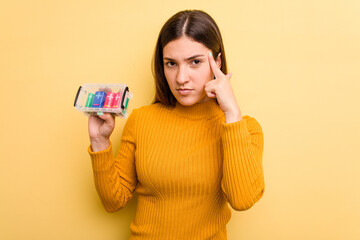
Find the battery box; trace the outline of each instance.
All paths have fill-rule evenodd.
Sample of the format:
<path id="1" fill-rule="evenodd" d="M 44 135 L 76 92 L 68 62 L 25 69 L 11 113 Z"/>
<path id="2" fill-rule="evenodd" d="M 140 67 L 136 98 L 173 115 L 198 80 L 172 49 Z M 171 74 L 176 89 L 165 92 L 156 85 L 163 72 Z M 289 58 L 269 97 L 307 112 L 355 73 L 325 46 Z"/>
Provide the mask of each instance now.
<path id="1" fill-rule="evenodd" d="M 79 111 L 83 112 L 87 115 L 94 113 L 102 112 L 103 113 L 107 112 L 111 113 L 116 116 L 124 118 L 128 118 L 127 106 L 128 108 L 129 101 L 132 97 L 132 94 L 126 84 L 101 84 L 87 83 L 79 87 L 76 95 L 74 103 L 74 107 Z"/>

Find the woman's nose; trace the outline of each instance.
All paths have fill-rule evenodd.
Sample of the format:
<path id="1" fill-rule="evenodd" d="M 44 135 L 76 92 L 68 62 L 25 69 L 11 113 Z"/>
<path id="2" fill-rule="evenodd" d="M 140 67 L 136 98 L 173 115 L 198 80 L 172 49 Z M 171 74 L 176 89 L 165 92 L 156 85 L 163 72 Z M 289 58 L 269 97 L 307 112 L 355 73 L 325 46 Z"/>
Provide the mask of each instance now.
<path id="1" fill-rule="evenodd" d="M 177 83 L 181 85 L 189 81 L 189 78 L 187 70 L 184 66 L 180 66 L 182 67 L 179 67 L 178 72 L 176 78 Z"/>

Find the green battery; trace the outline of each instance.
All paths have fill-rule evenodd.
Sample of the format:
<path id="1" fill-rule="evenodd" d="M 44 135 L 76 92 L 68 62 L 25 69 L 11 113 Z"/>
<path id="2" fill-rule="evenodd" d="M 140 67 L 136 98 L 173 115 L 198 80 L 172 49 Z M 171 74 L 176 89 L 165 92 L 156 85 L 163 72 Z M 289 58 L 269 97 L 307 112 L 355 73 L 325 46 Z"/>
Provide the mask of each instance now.
<path id="1" fill-rule="evenodd" d="M 126 113 L 127 105 L 128 107 L 129 98 L 127 98 L 126 101 L 124 108 L 122 112 L 123 115 L 127 114 Z"/>
<path id="2" fill-rule="evenodd" d="M 95 94 L 91 93 L 89 93 L 88 96 L 85 107 L 92 107 L 93 102 Z"/>
<path id="3" fill-rule="evenodd" d="M 128 104 L 129 100 L 129 98 L 127 98 L 126 101 L 124 109 L 127 109 Z"/>

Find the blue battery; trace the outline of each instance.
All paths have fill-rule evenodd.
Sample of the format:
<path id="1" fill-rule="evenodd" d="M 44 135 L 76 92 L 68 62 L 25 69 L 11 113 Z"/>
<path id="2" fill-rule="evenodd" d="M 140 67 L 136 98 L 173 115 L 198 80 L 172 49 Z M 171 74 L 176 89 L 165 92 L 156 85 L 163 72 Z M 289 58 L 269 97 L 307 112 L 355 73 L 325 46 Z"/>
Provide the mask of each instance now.
<path id="1" fill-rule="evenodd" d="M 106 93 L 102 91 L 97 91 L 95 94 L 92 106 L 94 108 L 102 108 L 104 104 L 106 96 Z"/>

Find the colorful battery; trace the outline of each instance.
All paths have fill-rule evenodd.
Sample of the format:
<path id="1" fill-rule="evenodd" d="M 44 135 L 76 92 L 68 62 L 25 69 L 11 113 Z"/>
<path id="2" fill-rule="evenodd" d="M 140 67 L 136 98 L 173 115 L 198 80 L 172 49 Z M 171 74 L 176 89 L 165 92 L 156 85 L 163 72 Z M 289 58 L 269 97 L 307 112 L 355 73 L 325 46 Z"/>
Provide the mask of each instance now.
<path id="1" fill-rule="evenodd" d="M 111 92 L 108 92 L 105 99 L 104 108 L 111 108 L 113 105 L 113 103 L 115 99 L 115 93 Z"/>
<path id="2" fill-rule="evenodd" d="M 106 96 L 106 93 L 102 91 L 97 91 L 95 94 L 93 102 L 92 107 L 97 108 L 102 108 L 104 104 Z"/>
<path id="3" fill-rule="evenodd" d="M 94 94 L 93 93 L 89 93 L 87 99 L 85 106 L 86 107 L 92 107 L 93 102 L 94 98 Z"/>
<path id="4" fill-rule="evenodd" d="M 127 96 L 126 101 L 124 108 L 126 110 L 128 105 L 129 99 Z"/>
<path id="5" fill-rule="evenodd" d="M 118 108 L 120 107 L 122 94 L 123 93 L 119 92 L 115 94 L 115 97 L 113 103 L 112 108 Z"/>
<path id="6" fill-rule="evenodd" d="M 128 105 L 129 99 L 126 95 L 126 99 L 124 107 L 122 113 L 124 116 L 126 114 L 126 110 Z"/>

